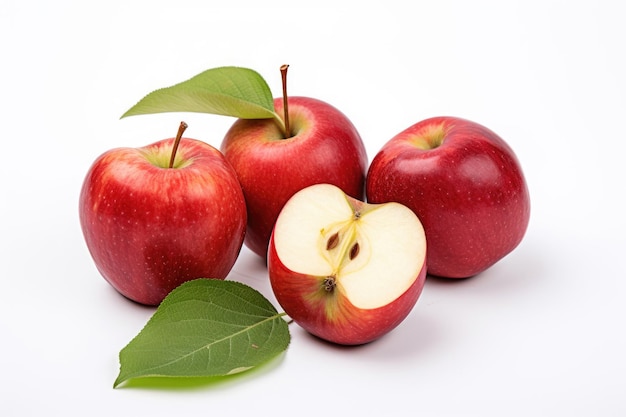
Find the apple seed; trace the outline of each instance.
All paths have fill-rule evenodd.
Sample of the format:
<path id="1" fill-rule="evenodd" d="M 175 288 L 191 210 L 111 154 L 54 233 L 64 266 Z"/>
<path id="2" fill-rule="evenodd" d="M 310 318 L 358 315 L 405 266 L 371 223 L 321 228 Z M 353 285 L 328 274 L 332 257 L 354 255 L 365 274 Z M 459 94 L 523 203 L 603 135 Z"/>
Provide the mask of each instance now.
<path id="1" fill-rule="evenodd" d="M 338 244 L 339 240 L 339 236 L 338 232 L 335 232 L 328 240 L 326 246 L 326 250 L 330 251 L 331 250 L 335 248 Z"/>
<path id="2" fill-rule="evenodd" d="M 351 260 L 355 259 L 358 254 L 359 254 L 360 248 L 360 247 L 357 241 L 352 247 L 350 250 L 349 255 L 349 259 Z"/>

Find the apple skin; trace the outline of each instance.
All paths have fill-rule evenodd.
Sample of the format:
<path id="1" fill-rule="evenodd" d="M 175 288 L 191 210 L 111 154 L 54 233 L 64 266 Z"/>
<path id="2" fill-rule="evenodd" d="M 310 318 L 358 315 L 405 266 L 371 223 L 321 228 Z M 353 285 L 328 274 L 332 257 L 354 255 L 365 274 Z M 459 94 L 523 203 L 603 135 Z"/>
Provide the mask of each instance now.
<path id="1" fill-rule="evenodd" d="M 326 277 L 299 273 L 291 270 L 282 263 L 278 255 L 274 240 L 274 234 L 271 234 L 267 258 L 270 283 L 274 294 L 278 302 L 287 314 L 301 327 L 311 334 L 329 342 L 342 345 L 361 345 L 375 341 L 395 328 L 407 317 L 416 304 L 422 292 L 425 282 L 428 264 L 424 262 L 415 280 L 408 289 L 392 302 L 384 306 L 371 309 L 358 308 L 340 293 L 335 292 L 334 316 L 332 319 L 327 312 L 328 299 L 320 289 L 320 284 Z M 363 202 L 353 200 L 353 205 L 359 207 Z M 320 296 L 310 296 L 316 293 Z"/>
<path id="2" fill-rule="evenodd" d="M 386 143 L 374 157 L 368 171 L 366 188 L 367 202 L 378 203 L 395 201 L 410 207 L 423 223 L 428 244 L 428 274 L 448 278 L 467 278 L 486 270 L 518 246 L 526 232 L 530 216 L 530 200 L 528 188 L 518 159 L 507 143 L 491 130 L 474 122 L 460 118 L 443 116 L 427 119 L 417 123 L 398 134 Z"/>
<path id="3" fill-rule="evenodd" d="M 187 280 L 198 278 L 224 279 L 236 261 L 243 243 L 246 221 L 245 201 L 234 171 L 219 151 L 206 143 L 194 139 L 182 138 L 177 152 L 175 168 L 167 169 L 174 139 L 166 139 L 142 148 L 117 148 L 106 152 L 96 159 L 88 171 L 80 193 L 79 208 L 80 222 L 87 246 L 99 272 L 122 295 L 141 304 L 158 305 L 170 291 Z"/>
<path id="4" fill-rule="evenodd" d="M 244 244 L 252 251 L 266 260 L 269 241 L 272 230 L 281 209 L 291 196 L 307 186 L 319 183 L 329 183 L 337 186 L 350 196 L 362 199 L 365 193 L 365 179 L 368 161 L 364 144 L 357 130 L 347 117 L 336 108 L 322 101 L 312 98 L 295 96 L 288 99 L 290 123 L 293 136 L 285 140 L 276 122 L 270 119 L 262 120 L 238 119 L 226 134 L 220 148 L 226 158 L 236 171 L 244 193 L 248 210 L 248 223 Z M 273 103 L 278 114 L 283 112 L 283 98 L 276 98 Z"/>

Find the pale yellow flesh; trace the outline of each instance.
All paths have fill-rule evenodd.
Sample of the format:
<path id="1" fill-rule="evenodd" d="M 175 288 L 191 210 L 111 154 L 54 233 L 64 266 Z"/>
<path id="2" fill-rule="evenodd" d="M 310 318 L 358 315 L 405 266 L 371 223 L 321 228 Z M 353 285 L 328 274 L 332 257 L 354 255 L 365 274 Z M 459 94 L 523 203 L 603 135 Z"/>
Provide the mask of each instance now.
<path id="1" fill-rule="evenodd" d="M 278 257 L 287 268 L 298 273 L 319 276 L 335 276 L 338 285 L 352 304 L 359 308 L 370 309 L 381 307 L 393 301 L 406 291 L 416 279 L 425 262 L 426 241 L 422 225 L 413 212 L 405 206 L 395 203 L 375 205 L 366 205 L 362 208 L 360 217 L 356 219 L 354 210 L 344 193 L 337 187 L 326 184 L 320 184 L 305 189 L 296 194 L 284 207 L 277 221 L 274 236 L 274 241 Z M 327 250 L 327 242 L 336 231 L 342 236 L 335 249 Z M 359 243 L 358 255 L 351 259 L 349 253 L 355 242 Z"/>

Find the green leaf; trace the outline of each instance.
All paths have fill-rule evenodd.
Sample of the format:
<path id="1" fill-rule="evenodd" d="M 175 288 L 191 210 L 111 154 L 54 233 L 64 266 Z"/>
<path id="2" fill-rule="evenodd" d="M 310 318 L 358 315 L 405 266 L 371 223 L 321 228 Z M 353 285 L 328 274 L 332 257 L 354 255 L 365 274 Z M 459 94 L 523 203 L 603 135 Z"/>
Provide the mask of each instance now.
<path id="1" fill-rule="evenodd" d="M 252 69 L 231 66 L 210 69 L 199 74 L 190 79 L 169 87 L 156 90 L 146 96 L 122 115 L 122 118 L 134 115 L 149 114 L 167 112 L 195 112 L 215 114 L 247 119 L 261 119 L 274 118 L 282 124 L 282 120 L 275 112 L 272 93 L 268 85 L 261 75 Z"/>
<path id="2" fill-rule="evenodd" d="M 283 319 L 284 313 L 279 313 L 270 302 L 257 291 L 244 284 L 232 281 L 211 279 L 197 279 L 185 283 L 173 290 L 162 302 L 141 332 L 125 347 L 120 351 L 120 372 L 114 383 L 114 388 L 131 378 L 152 377 L 209 377 L 230 375 L 248 370 L 264 363 L 286 350 L 290 341 L 288 323 Z"/>

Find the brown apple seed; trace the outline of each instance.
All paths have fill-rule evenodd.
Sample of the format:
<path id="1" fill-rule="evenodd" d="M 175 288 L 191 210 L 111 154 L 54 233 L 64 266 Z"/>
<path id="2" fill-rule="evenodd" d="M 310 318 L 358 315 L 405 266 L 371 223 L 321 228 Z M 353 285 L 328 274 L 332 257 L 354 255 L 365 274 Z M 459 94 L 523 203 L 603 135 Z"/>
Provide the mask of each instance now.
<path id="1" fill-rule="evenodd" d="M 359 254 L 360 248 L 358 242 L 354 244 L 350 250 L 349 255 L 349 259 L 351 260 L 355 259 L 358 254 Z"/>
<path id="2" fill-rule="evenodd" d="M 326 250 L 331 250 L 335 248 L 338 244 L 339 240 L 339 236 L 338 232 L 337 232 L 330 236 L 330 237 L 327 242 L 326 246 Z"/>

